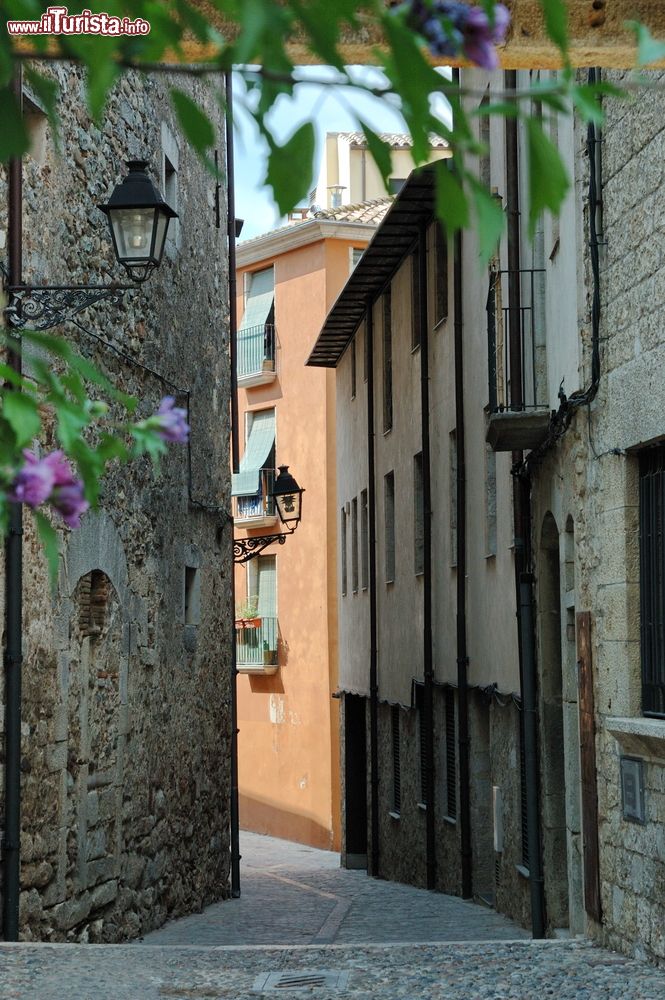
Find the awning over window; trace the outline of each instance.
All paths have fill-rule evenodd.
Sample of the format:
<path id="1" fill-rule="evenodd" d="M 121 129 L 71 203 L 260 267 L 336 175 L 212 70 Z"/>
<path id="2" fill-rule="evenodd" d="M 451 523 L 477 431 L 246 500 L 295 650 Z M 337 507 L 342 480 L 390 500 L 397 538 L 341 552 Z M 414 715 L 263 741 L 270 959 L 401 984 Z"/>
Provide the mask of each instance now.
<path id="1" fill-rule="evenodd" d="M 263 327 L 267 321 L 273 304 L 274 292 L 274 269 L 271 267 L 251 274 L 247 299 L 244 314 L 238 330 L 239 333 L 257 327 Z"/>
<path id="2" fill-rule="evenodd" d="M 232 477 L 232 496 L 251 496 L 257 494 L 260 488 L 260 471 L 265 465 L 274 443 L 275 437 L 275 409 L 256 411 L 253 415 L 251 429 L 239 467 L 239 472 Z"/>

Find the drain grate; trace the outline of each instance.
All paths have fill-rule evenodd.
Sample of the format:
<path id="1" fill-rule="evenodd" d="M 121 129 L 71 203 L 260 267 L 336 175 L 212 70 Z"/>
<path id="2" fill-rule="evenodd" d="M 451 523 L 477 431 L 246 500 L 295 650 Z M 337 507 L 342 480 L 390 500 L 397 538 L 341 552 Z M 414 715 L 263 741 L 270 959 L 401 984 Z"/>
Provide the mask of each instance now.
<path id="1" fill-rule="evenodd" d="M 298 991 L 322 988 L 339 991 L 344 990 L 348 983 L 350 973 L 346 971 L 322 970 L 306 970 L 288 971 L 263 973 L 257 977 L 252 988 L 253 992 L 279 991 L 288 989 Z"/>

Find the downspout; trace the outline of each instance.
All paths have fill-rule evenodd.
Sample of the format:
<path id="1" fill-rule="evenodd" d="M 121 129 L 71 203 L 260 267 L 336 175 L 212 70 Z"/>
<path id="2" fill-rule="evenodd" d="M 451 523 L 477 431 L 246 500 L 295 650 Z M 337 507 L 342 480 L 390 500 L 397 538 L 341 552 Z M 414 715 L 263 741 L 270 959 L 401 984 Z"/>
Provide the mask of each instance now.
<path id="1" fill-rule="evenodd" d="M 462 234 L 459 230 L 454 237 L 454 349 L 457 483 L 456 489 L 457 522 L 456 545 L 456 628 L 458 707 L 458 756 L 459 760 L 461 884 L 463 898 L 468 899 L 473 896 L 470 794 L 468 680 L 467 626 L 466 619 L 466 487 L 464 397 L 462 270 Z"/>
<path id="2" fill-rule="evenodd" d="M 367 341 L 367 429 L 369 568 L 370 626 L 370 656 L 369 675 L 370 697 L 370 788 L 371 834 L 370 874 L 379 877 L 379 790 L 378 731 L 378 680 L 376 558 L 376 502 L 374 436 L 374 373 L 373 316 L 372 303 L 368 300 L 366 316 L 365 333 Z"/>
<path id="3" fill-rule="evenodd" d="M 454 237 L 453 282 L 454 316 L 454 352 L 457 485 L 456 490 L 457 524 L 456 541 L 456 624 L 458 711 L 458 756 L 459 760 L 461 881 L 462 897 L 466 899 L 472 898 L 473 890 L 470 797 L 467 623 L 466 618 L 466 486 L 464 392 L 463 315 L 462 232 L 458 230 Z M 452 80 L 460 87 L 460 69 L 454 69 Z"/>
<path id="4" fill-rule="evenodd" d="M 233 472 L 237 473 L 239 464 L 238 400 L 237 389 L 237 356 L 236 253 L 233 117 L 232 71 L 226 71 L 225 76 L 226 110 L 226 154 L 229 284 L 229 322 L 231 385 L 231 455 Z M 231 898 L 239 898 L 241 894 L 240 882 L 239 812 L 238 759 L 237 678 L 236 643 L 234 630 L 231 643 L 231 700 L 230 798 Z M 235 567 L 232 554 L 231 561 L 231 606 L 235 608 Z M 231 522 L 231 548 L 233 551 L 233 522 Z"/>
<path id="5" fill-rule="evenodd" d="M 533 597 L 533 577 L 530 570 L 531 507 L 530 482 L 526 477 L 513 476 L 516 605 L 517 606 L 522 720 L 524 742 L 527 827 L 532 934 L 535 939 L 545 937 L 544 898 L 542 867 L 539 789 L 537 695 L 537 672 L 535 648 Z M 506 155 L 506 186 L 509 286 L 509 351 L 511 371 L 510 385 L 511 389 L 510 405 L 512 410 L 518 411 L 524 408 L 521 354 L 519 170 L 517 118 L 507 117 L 505 125 Z M 505 72 L 505 90 L 515 92 L 517 83 L 516 70 Z M 520 450 L 512 453 L 513 468 L 520 467 L 524 457 Z"/>
<path id="6" fill-rule="evenodd" d="M 432 614 L 432 557 L 430 427 L 428 318 L 427 283 L 427 231 L 424 224 L 419 231 L 418 252 L 419 314 L 421 395 L 421 437 L 422 459 L 423 525 L 423 642 L 424 694 L 423 698 L 426 769 L 426 883 L 428 890 L 436 889 L 436 879 L 435 789 L 436 785 L 433 696 L 434 678 L 433 661 Z"/>
<path id="7" fill-rule="evenodd" d="M 20 861 L 21 737 L 22 604 L 22 504 L 10 504 L 8 533 L 5 544 L 5 579 L 6 583 L 5 612 L 6 643 L 4 656 L 5 678 L 5 813 L 3 848 L 3 936 L 5 941 L 17 941 L 19 936 Z M 22 285 L 22 158 L 16 157 L 10 160 L 8 181 L 9 211 L 9 285 Z M 13 78 L 12 90 L 22 112 L 22 74 L 20 64 Z M 21 370 L 20 354 L 8 352 L 7 364 L 20 374 Z"/>

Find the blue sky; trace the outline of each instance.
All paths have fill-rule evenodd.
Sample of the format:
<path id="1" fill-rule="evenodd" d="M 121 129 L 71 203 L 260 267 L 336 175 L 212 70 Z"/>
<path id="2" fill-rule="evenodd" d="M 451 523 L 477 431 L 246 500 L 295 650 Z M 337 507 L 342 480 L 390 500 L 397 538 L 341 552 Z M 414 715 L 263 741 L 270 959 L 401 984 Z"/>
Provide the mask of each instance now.
<path id="1" fill-rule="evenodd" d="M 314 120 L 317 137 L 317 151 L 314 173 L 316 177 L 325 132 L 354 130 L 357 126 L 353 108 L 377 131 L 404 131 L 404 123 L 398 108 L 383 100 L 355 92 L 352 96 L 347 88 L 323 85 L 316 82 L 304 82 L 297 85 L 293 100 L 285 96 L 279 98 L 268 120 L 269 125 L 278 140 L 283 141 L 305 120 Z M 278 210 L 271 197 L 271 190 L 263 185 L 266 168 L 266 146 L 249 114 L 243 108 L 249 98 L 242 77 L 234 75 L 234 108 L 236 121 L 235 152 L 236 216 L 245 220 L 241 241 L 277 227 L 280 221 Z M 299 67 L 299 75 L 305 81 L 336 80 L 337 72 L 329 66 Z M 370 83 L 382 81 L 381 72 L 370 67 L 351 67 L 350 72 Z M 447 105 L 442 102 L 438 105 L 438 112 L 445 121 Z"/>

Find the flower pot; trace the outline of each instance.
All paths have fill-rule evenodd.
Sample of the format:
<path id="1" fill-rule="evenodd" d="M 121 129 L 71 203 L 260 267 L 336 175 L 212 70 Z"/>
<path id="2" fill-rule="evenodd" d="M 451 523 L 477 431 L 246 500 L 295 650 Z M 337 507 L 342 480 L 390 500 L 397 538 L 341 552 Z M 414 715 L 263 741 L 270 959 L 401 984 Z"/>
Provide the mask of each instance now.
<path id="1" fill-rule="evenodd" d="M 262 621 L 261 617 L 256 617 L 254 618 L 241 618 L 235 620 L 235 627 L 239 629 L 256 628 L 260 628 Z"/>

